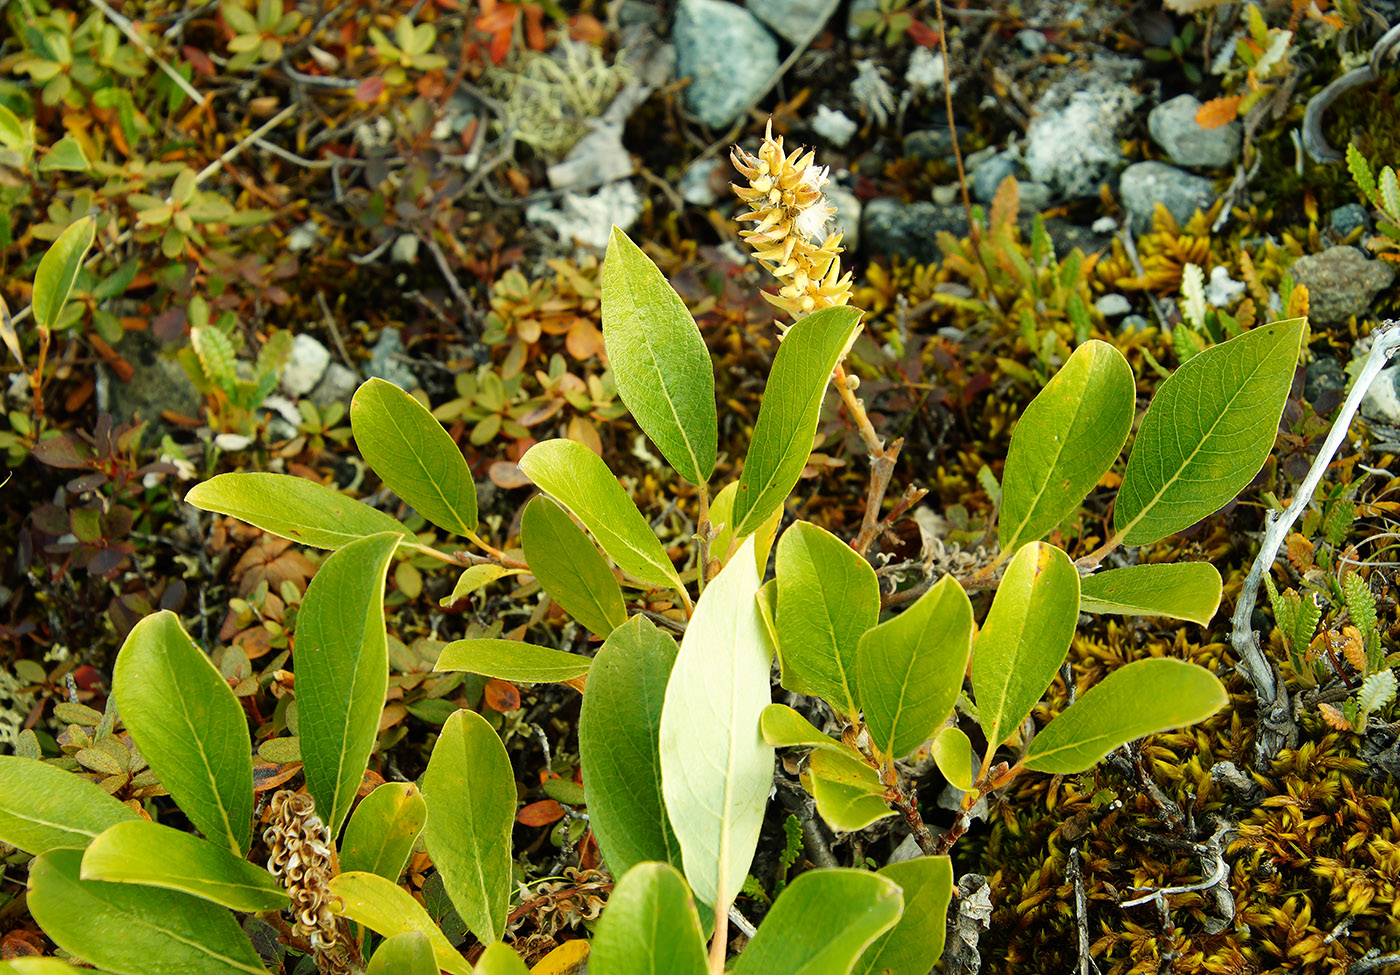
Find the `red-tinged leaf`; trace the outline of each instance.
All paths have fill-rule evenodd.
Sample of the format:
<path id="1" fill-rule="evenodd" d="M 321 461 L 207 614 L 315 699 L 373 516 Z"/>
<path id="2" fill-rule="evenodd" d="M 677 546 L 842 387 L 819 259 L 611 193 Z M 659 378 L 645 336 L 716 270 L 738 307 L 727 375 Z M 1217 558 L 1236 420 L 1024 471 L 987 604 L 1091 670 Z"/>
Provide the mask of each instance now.
<path id="1" fill-rule="evenodd" d="M 372 76 L 362 80 L 355 88 L 354 96 L 356 100 L 363 104 L 372 104 L 382 96 L 385 90 L 385 83 L 382 77 Z"/>
<path id="2" fill-rule="evenodd" d="M 1352 730 L 1352 726 L 1341 710 L 1328 703 L 1320 703 L 1318 707 L 1323 720 L 1332 728 L 1339 731 L 1347 731 Z"/>
<path id="3" fill-rule="evenodd" d="M 205 53 L 196 47 L 185 45 L 181 50 L 183 55 L 195 72 L 207 76 L 214 76 L 217 72 L 217 68 Z"/>
<path id="4" fill-rule="evenodd" d="M 295 762 L 284 765 L 254 764 L 253 769 L 254 792 L 260 794 L 276 788 L 301 772 L 302 762 Z"/>
<path id="5" fill-rule="evenodd" d="M 911 23 L 906 32 L 915 43 L 928 48 L 933 48 L 939 46 L 940 38 L 939 32 L 920 21 L 916 20 Z"/>
<path id="6" fill-rule="evenodd" d="M 545 826 L 558 821 L 565 815 L 565 811 L 559 802 L 552 799 L 548 799 L 528 804 L 520 809 L 517 816 L 517 821 L 523 825 L 535 827 Z"/>
<path id="7" fill-rule="evenodd" d="M 1226 125 L 1237 117 L 1242 95 L 1235 95 L 1212 99 L 1202 104 L 1195 116 L 1195 122 L 1204 129 L 1210 129 Z"/>
<path id="8" fill-rule="evenodd" d="M 494 678 L 487 681 L 483 693 L 486 706 L 498 712 L 503 712 L 515 710 L 521 708 L 521 701 L 518 689 L 512 684 L 506 681 Z"/>
<path id="9" fill-rule="evenodd" d="M 488 470 L 488 476 L 494 485 L 505 490 L 521 488 L 531 486 L 532 482 L 520 470 L 517 464 L 506 461 L 496 461 L 491 464 Z"/>
<path id="10" fill-rule="evenodd" d="M 577 14 L 569 19 L 569 35 L 572 40 L 585 42 L 596 45 L 602 45 L 606 40 L 608 35 L 606 29 L 598 19 L 589 14 Z"/>
<path id="11" fill-rule="evenodd" d="M 156 315 L 151 321 L 151 329 L 154 335 L 163 342 L 172 342 L 180 338 L 184 332 L 186 324 L 186 315 L 183 308 L 170 308 Z"/>
<path id="12" fill-rule="evenodd" d="M 35 445 L 32 451 L 33 456 L 41 462 L 52 467 L 67 469 L 83 469 L 89 467 L 93 457 L 91 448 L 66 434 L 61 435 L 41 442 Z"/>
<path id="13" fill-rule="evenodd" d="M 533 51 L 545 51 L 550 46 L 542 25 L 543 12 L 538 4 L 526 4 L 521 6 L 525 13 L 525 31 L 527 44 Z"/>

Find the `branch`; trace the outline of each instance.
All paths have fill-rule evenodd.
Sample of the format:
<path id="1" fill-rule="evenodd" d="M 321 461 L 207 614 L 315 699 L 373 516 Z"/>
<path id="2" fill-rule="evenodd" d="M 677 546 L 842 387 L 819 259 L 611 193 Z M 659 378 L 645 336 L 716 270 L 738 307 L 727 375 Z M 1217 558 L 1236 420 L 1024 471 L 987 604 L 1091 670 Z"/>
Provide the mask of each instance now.
<path id="1" fill-rule="evenodd" d="M 1400 331 L 1393 320 L 1387 320 L 1373 334 L 1373 344 L 1363 367 L 1309 471 L 1288 508 L 1281 516 L 1275 511 L 1268 512 L 1261 548 L 1243 585 L 1232 621 L 1231 643 L 1239 657 L 1241 669 L 1253 684 L 1257 701 L 1264 715 L 1256 745 L 1256 768 L 1263 769 L 1281 747 L 1297 738 L 1297 728 L 1289 710 L 1288 693 L 1271 661 L 1264 656 L 1250 622 L 1264 574 L 1270 570 L 1287 535 L 1310 501 L 1328 466 L 1345 437 L 1363 398 L 1389 358 L 1400 348 Z"/>

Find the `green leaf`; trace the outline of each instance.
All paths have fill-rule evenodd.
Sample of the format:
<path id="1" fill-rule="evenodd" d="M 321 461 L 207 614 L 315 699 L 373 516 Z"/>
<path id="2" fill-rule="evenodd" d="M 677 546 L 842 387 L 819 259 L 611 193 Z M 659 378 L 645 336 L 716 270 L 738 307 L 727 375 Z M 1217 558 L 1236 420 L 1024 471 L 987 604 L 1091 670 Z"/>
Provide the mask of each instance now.
<path id="1" fill-rule="evenodd" d="M 851 975 L 926 975 L 932 962 L 938 959 L 943 951 L 946 928 L 944 922 L 953 891 L 953 873 L 950 859 L 944 856 L 918 858 L 891 864 L 879 870 L 877 875 L 894 882 L 901 888 L 904 904 L 903 912 L 897 924 L 871 944 L 851 970 Z"/>
<path id="2" fill-rule="evenodd" d="M 40 327 L 53 329 L 57 324 L 74 285 L 78 273 L 95 237 L 95 221 L 90 217 L 84 217 L 66 228 L 52 244 L 41 260 L 34 279 L 32 305 L 35 322 Z"/>
<path id="3" fill-rule="evenodd" d="M 107 973 L 88 968 L 75 968 L 58 958 L 37 957 L 21 957 L 8 961 L 0 961 L 0 975 L 109 975 Z"/>
<path id="4" fill-rule="evenodd" d="M 253 912 L 287 909 L 290 900 L 285 890 L 271 873 L 222 847 L 193 835 L 151 821 L 121 822 L 107 829 L 89 845 L 82 860 L 81 879 L 143 885 L 180 891 L 236 911 Z"/>
<path id="5" fill-rule="evenodd" d="M 509 946 L 500 941 L 487 946 L 474 970 L 474 975 L 529 975 L 529 971 L 517 953 Z"/>
<path id="6" fill-rule="evenodd" d="M 1121 352 L 1107 343 L 1095 340 L 1082 344 L 1024 411 L 1013 432 L 1002 480 L 1003 501 L 997 532 L 1002 551 L 1012 551 L 1027 542 L 1039 540 L 1078 508 L 1082 500 L 1117 459 L 1130 430 L 1134 414 L 1135 388 L 1132 370 Z"/>
<path id="7" fill-rule="evenodd" d="M 77 139 L 71 136 L 64 136 L 50 148 L 48 152 L 39 160 L 38 169 L 42 172 L 61 171 L 87 172 L 91 165 Z"/>
<path id="8" fill-rule="evenodd" d="M 731 481 L 716 495 L 711 504 L 710 512 L 711 524 L 719 529 L 711 544 L 711 557 L 720 559 L 721 563 L 728 562 L 728 553 L 742 543 L 743 537 L 736 538 L 733 532 L 733 506 L 739 485 L 739 481 Z M 755 564 L 761 578 L 765 575 L 768 559 L 783 511 L 779 508 L 773 512 L 772 517 L 761 525 L 752 533 L 755 540 Z"/>
<path id="9" fill-rule="evenodd" d="M 1041 697 L 1065 659 L 1079 614 L 1079 575 L 1063 550 L 1037 542 L 1022 547 L 1008 564 L 975 645 L 972 667 L 972 686 L 990 751 L 1011 736 Z"/>
<path id="10" fill-rule="evenodd" d="M 896 924 L 905 906 L 900 887 L 890 879 L 868 871 L 841 868 L 812 870 L 798 876 L 777 898 L 760 928 L 732 968 L 732 975 L 846 975 L 872 942 Z M 942 918 L 923 917 L 922 922 L 942 926 Z"/>
<path id="11" fill-rule="evenodd" d="M 909 754 L 937 731 L 951 714 L 963 682 L 971 649 L 973 615 L 968 597 L 955 579 L 946 575 L 904 612 L 867 632 L 860 640 L 857 661 L 859 696 L 873 743 L 883 755 L 893 759 Z"/>
<path id="12" fill-rule="evenodd" d="M 613 226 L 601 274 L 602 296 L 602 331 L 617 390 L 627 408 L 678 474 L 695 485 L 707 482 L 714 468 L 717 446 L 717 417 L 713 368 L 706 345 L 688 309 L 654 263 L 619 228 Z"/>
<path id="13" fill-rule="evenodd" d="M 335 840 L 355 798 L 374 747 L 388 684 L 388 656 L 383 607 L 384 582 L 388 563 L 402 536 L 386 532 L 351 542 L 327 558 L 309 584 L 297 620 L 293 658 L 296 674 L 296 697 L 305 781 L 317 812 Z"/>
<path id="14" fill-rule="evenodd" d="M 610 896 L 592 944 L 589 960 L 590 975 L 705 975 L 707 970 L 704 942 L 700 920 L 693 900 L 681 874 L 670 863 L 644 862 L 631 867 L 621 878 Z"/>
<path id="15" fill-rule="evenodd" d="M 396 883 L 402 873 L 427 817 L 427 805 L 422 795 L 412 783 L 390 782 L 377 787 L 358 804 L 350 818 L 339 850 L 340 868 L 344 872 L 362 871 L 376 874 Z"/>
<path id="16" fill-rule="evenodd" d="M 581 520 L 619 567 L 641 581 L 669 588 L 682 588 L 679 576 L 658 539 L 605 463 L 587 447 L 570 440 L 556 439 L 534 444 L 519 461 L 519 467 L 532 481 L 568 507 Z"/>
<path id="17" fill-rule="evenodd" d="M 384 532 L 393 532 L 411 538 L 413 534 L 393 517 L 318 483 L 296 476 L 267 473 L 225 473 L 194 486 L 185 495 L 186 502 L 204 510 L 233 516 L 280 537 L 314 547 L 334 550 L 358 539 Z"/>
<path id="18" fill-rule="evenodd" d="M 365 975 L 440 975 L 432 944 L 425 933 L 418 931 L 408 931 L 386 939 L 374 953 L 365 971 Z"/>
<path id="19" fill-rule="evenodd" d="M 964 792 L 972 788 L 977 770 L 977 761 L 969 737 L 958 727 L 945 727 L 933 739 L 932 752 L 937 767 L 951 785 Z"/>
<path id="20" fill-rule="evenodd" d="M 165 610 L 141 620 L 128 636 L 116 659 L 112 696 L 134 742 L 157 777 L 189 819 L 207 838 L 242 858 L 249 851 L 252 833 L 253 793 L 251 747 L 246 715 L 225 680 L 202 650 L 193 643 L 174 613 Z"/>
<path id="21" fill-rule="evenodd" d="M 331 894 L 340 901 L 337 913 L 388 938 L 415 931 L 426 936 L 431 944 L 438 968 L 454 975 L 472 975 L 472 967 L 451 944 L 420 902 L 393 882 L 375 874 L 364 872 L 343 872 L 332 878 L 330 884 Z"/>
<path id="22" fill-rule="evenodd" d="M 430 813 L 423 835 L 428 854 L 442 876 L 447 894 L 469 930 L 484 942 L 499 941 L 504 931 L 512 885 L 511 835 L 516 809 L 515 780 L 505 748 L 493 728 L 477 713 L 460 709 L 448 719 L 435 745 L 421 783 Z M 431 814 L 434 808 L 446 811 L 440 815 Z"/>
<path id="23" fill-rule="evenodd" d="M 487 585 L 502 578 L 521 574 L 525 570 L 508 568 L 492 564 L 479 564 L 468 567 L 458 579 L 451 594 L 441 599 L 439 604 L 445 608 L 450 607 Z"/>
<path id="24" fill-rule="evenodd" d="M 786 705 L 774 703 L 764 708 L 760 717 L 760 730 L 765 741 L 772 747 L 811 747 L 824 748 L 840 751 L 859 760 L 859 755 L 853 748 L 821 732 L 799 713 Z"/>
<path id="25" fill-rule="evenodd" d="M 27 909 L 49 938 L 63 950 L 118 975 L 235 975 L 268 975 L 246 935 L 228 911 L 206 901 L 176 891 L 119 883 L 80 880 L 82 850 L 57 848 L 39 856 L 30 865 Z"/>
<path id="26" fill-rule="evenodd" d="M 538 495 L 527 504 L 521 518 L 521 535 L 522 545 L 530 570 L 545 591 L 571 616 L 588 629 L 605 638 L 628 618 L 620 587 L 607 561 L 565 510 L 548 498 Z"/>
<path id="27" fill-rule="evenodd" d="M 0 755 L 0 841 L 35 856 L 56 848 L 81 848 L 112 825 L 138 818 L 135 812 L 94 783 L 60 767 L 16 755 Z"/>
<path id="28" fill-rule="evenodd" d="M 1188 620 L 1205 626 L 1215 614 L 1222 596 L 1222 581 L 1218 570 L 1206 562 L 1137 565 L 1103 571 L 1081 580 L 1081 611 L 1122 615 L 1160 616 Z"/>
<path id="29" fill-rule="evenodd" d="M 675 641 L 642 616 L 635 616 L 613 631 L 594 658 L 580 710 L 578 726 L 579 749 L 590 823 L 612 875 L 622 877 L 637 863 L 652 860 L 681 865 L 680 847 L 664 808 L 659 741 L 662 702 L 678 650 Z"/>
<path id="30" fill-rule="evenodd" d="M 531 683 L 560 682 L 571 680 L 588 672 L 591 664 L 589 657 L 513 640 L 489 639 L 456 640 L 444 646 L 434 667 L 434 671 L 462 671 L 505 680 Z"/>
<path id="31" fill-rule="evenodd" d="M 750 539 L 705 589 L 690 620 L 667 685 L 660 723 L 662 786 L 667 812 L 681 848 L 686 877 L 700 902 L 726 913 L 743 883 L 755 851 L 773 775 L 773 751 L 758 734 L 761 711 L 771 700 L 769 676 L 773 652 L 755 600 L 759 585 Z"/>
<path id="32" fill-rule="evenodd" d="M 734 534 L 740 537 L 750 534 L 782 507 L 799 478 L 810 456 L 824 394 L 834 369 L 858 328 L 861 312 L 848 307 L 830 307 L 801 319 L 787 332 L 775 355 L 734 503 Z"/>
<path id="33" fill-rule="evenodd" d="M 1346 162 L 1354 182 L 1364 199 L 1370 204 L 1376 196 L 1376 185 L 1369 165 L 1366 159 L 1356 148 L 1354 144 L 1349 143 L 1346 152 Z"/>
<path id="34" fill-rule="evenodd" d="M 858 714 L 856 661 L 860 637 L 878 622 L 880 605 L 879 586 L 871 564 L 837 537 L 811 523 L 797 522 L 782 535 L 777 547 L 776 570 L 778 600 L 776 622 L 785 686 L 794 689 L 789 682 L 795 677 L 802 686 L 825 699 L 839 712 L 851 717 Z"/>
<path id="35" fill-rule="evenodd" d="M 393 383 L 373 377 L 359 387 L 350 405 L 350 420 L 356 444 L 366 462 L 391 490 L 436 526 L 458 535 L 471 535 L 477 527 L 477 498 L 471 471 L 461 450 L 442 426 L 420 402 Z"/>
<path id="36" fill-rule="evenodd" d="M 832 830 L 851 832 L 863 829 L 875 822 L 896 814 L 884 800 L 885 788 L 876 769 L 859 757 L 842 750 L 821 748 L 811 754 L 801 781 L 815 800 L 817 812 Z"/>
<path id="37" fill-rule="evenodd" d="M 1115 505 L 1115 529 L 1124 544 L 1147 545 L 1189 526 L 1215 512 L 1246 486 L 1261 469 L 1273 444 L 1294 371 L 1307 319 L 1299 318 L 1255 328 L 1193 357 L 1161 384 L 1142 421 Z"/>
<path id="38" fill-rule="evenodd" d="M 1227 703 L 1228 697 L 1219 679 L 1200 666 L 1171 658 L 1148 658 L 1131 662 L 1112 673 L 1080 695 L 1073 705 L 1048 723 L 1032 741 L 1024 763 L 1029 769 L 1056 774 L 1074 774 L 1091 768 L 1111 750 L 1143 736 L 1193 724 L 1212 715 Z"/>

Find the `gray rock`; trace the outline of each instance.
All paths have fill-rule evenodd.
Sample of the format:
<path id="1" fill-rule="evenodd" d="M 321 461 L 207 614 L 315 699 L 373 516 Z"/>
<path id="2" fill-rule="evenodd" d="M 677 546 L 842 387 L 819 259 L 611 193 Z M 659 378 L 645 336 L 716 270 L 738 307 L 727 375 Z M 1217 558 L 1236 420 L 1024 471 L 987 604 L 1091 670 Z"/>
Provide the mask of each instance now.
<path id="1" fill-rule="evenodd" d="M 1160 162 L 1148 161 L 1133 164 L 1122 172 L 1119 188 L 1121 200 L 1131 219 L 1132 228 L 1139 233 L 1150 227 L 1154 205 L 1160 201 L 1180 225 L 1186 223 L 1197 209 L 1207 210 L 1216 199 L 1211 181 Z"/>
<path id="2" fill-rule="evenodd" d="M 1363 398 L 1360 407 L 1361 414 L 1368 420 L 1394 427 L 1400 427 L 1400 390 L 1396 389 L 1400 381 L 1400 362 L 1387 367 L 1380 372 Z"/>
<path id="3" fill-rule="evenodd" d="M 1019 183 L 1019 197 L 1021 211 L 1025 213 L 1033 213 L 1041 211 L 1048 207 L 1053 197 L 1051 188 L 1041 183 L 1029 181 Z"/>
<path id="4" fill-rule="evenodd" d="M 1364 315 L 1379 292 L 1393 283 L 1396 273 L 1393 267 L 1386 262 L 1368 259 L 1360 250 L 1349 246 L 1334 246 L 1319 254 L 1304 256 L 1293 263 L 1291 271 L 1295 280 L 1307 286 L 1309 293 L 1309 316 L 1312 324 L 1325 326 L 1345 323 L 1351 316 Z"/>
<path id="5" fill-rule="evenodd" d="M 1029 29 L 1022 29 L 1016 33 L 1015 39 L 1022 49 L 1031 54 L 1038 54 L 1045 50 L 1049 42 L 1045 34 L 1041 31 Z"/>
<path id="6" fill-rule="evenodd" d="M 1102 181 L 1125 164 L 1119 149 L 1119 131 L 1129 119 L 1140 98 L 1136 91 L 1105 70 L 1068 75 L 1036 101 L 1036 114 L 1026 133 L 1024 152 L 1025 164 L 1033 180 L 1044 183 L 1068 198 L 1094 195 Z"/>
<path id="7" fill-rule="evenodd" d="M 983 203 L 990 203 L 998 188 L 1007 176 L 1016 175 L 1017 159 L 1009 152 L 999 152 L 986 159 L 971 173 L 972 193 L 975 199 Z"/>
<path id="8" fill-rule="evenodd" d="M 1106 317 L 1117 317 L 1127 315 L 1131 310 L 1131 304 L 1125 296 L 1115 293 L 1108 293 L 1097 299 L 1094 304 L 1096 309 Z"/>
<path id="9" fill-rule="evenodd" d="M 407 391 L 412 391 L 420 386 L 418 379 L 403 361 L 405 348 L 398 328 L 389 325 L 383 329 L 379 338 L 372 348 L 370 361 L 367 371 L 369 376 L 383 379 L 394 384 Z"/>
<path id="10" fill-rule="evenodd" d="M 746 7 L 773 30 L 792 44 L 798 44 L 806 40 L 809 31 L 820 26 L 818 22 L 827 5 L 825 0 L 745 0 Z"/>
<path id="11" fill-rule="evenodd" d="M 927 161 L 939 161 L 953 154 L 953 139 L 946 126 L 940 128 L 916 130 L 905 135 L 902 146 L 904 156 L 911 156 Z M 959 143 L 965 145 L 969 134 L 961 126 L 958 130 Z"/>
<path id="12" fill-rule="evenodd" d="M 1217 168 L 1230 165 L 1239 155 L 1242 136 L 1242 127 L 1238 120 L 1213 128 L 1204 128 L 1196 122 L 1196 116 L 1203 103 L 1190 94 L 1183 94 L 1157 105 L 1148 115 L 1148 127 L 1150 135 L 1175 163 L 1183 166 Z"/>
<path id="13" fill-rule="evenodd" d="M 687 107 L 712 129 L 722 129 L 737 119 L 757 97 L 764 84 L 778 67 L 778 44 L 756 17 L 744 8 L 718 0 L 682 0 L 675 15 L 673 34 L 676 51 L 678 76 L 691 78 L 683 96 Z"/>
<path id="14" fill-rule="evenodd" d="M 1342 367 L 1333 357 L 1319 357 L 1312 360 L 1305 368 L 1304 397 L 1320 412 L 1324 412 L 1322 406 L 1327 406 L 1326 413 L 1338 404 L 1348 385 L 1348 380 Z M 1326 404 L 1321 401 L 1324 396 L 1328 396 L 1331 402 Z"/>
<path id="15" fill-rule="evenodd" d="M 848 253 L 856 253 L 861 239 L 860 230 L 862 207 L 858 198 L 853 194 L 839 187 L 827 187 L 824 192 L 830 202 L 837 209 L 833 229 L 843 233 L 842 244 Z"/>
<path id="16" fill-rule="evenodd" d="M 1118 330 L 1120 334 L 1135 331 L 1140 331 L 1148 328 L 1150 324 L 1144 316 L 1132 314 L 1126 316 L 1120 321 Z"/>
<path id="17" fill-rule="evenodd" d="M 195 389 L 182 366 L 175 360 L 173 352 L 145 331 L 128 332 L 114 348 L 133 369 L 132 377 L 124 383 L 104 365 L 99 363 L 98 407 L 101 412 L 110 412 L 117 423 L 148 421 L 154 429 L 148 429 L 145 435 L 148 442 L 159 437 L 158 431 L 166 428 L 160 416 L 164 412 L 190 417 L 200 418 L 203 399 Z"/>
<path id="18" fill-rule="evenodd" d="M 692 163 L 683 173 L 680 183 L 680 193 L 685 202 L 701 207 L 711 207 L 721 198 L 714 184 L 714 177 L 720 169 L 729 166 L 727 159 L 713 158 Z"/>
<path id="19" fill-rule="evenodd" d="M 966 233 L 966 216 L 962 206 L 940 206 L 924 201 L 907 203 L 891 198 L 875 198 L 864 205 L 861 221 L 861 237 L 865 254 L 912 258 L 927 265 L 940 256 L 936 241 L 937 231 L 944 230 L 960 235 Z"/>
<path id="20" fill-rule="evenodd" d="M 284 389 L 292 396 L 301 396 L 310 392 L 317 384 L 325 373 L 330 360 L 330 353 L 323 344 L 307 334 L 297 334 L 294 339 L 289 360 L 283 371 L 281 379 Z"/>
<path id="21" fill-rule="evenodd" d="M 324 409 L 334 403 L 347 403 L 359 385 L 358 377 L 352 370 L 339 363 L 331 363 L 320 381 L 310 393 L 310 400 L 319 409 Z"/>
<path id="22" fill-rule="evenodd" d="M 1333 231 L 1343 239 L 1358 229 L 1366 228 L 1369 224 L 1369 217 L 1365 208 L 1359 204 L 1351 203 L 1333 209 L 1329 215 L 1329 222 Z"/>

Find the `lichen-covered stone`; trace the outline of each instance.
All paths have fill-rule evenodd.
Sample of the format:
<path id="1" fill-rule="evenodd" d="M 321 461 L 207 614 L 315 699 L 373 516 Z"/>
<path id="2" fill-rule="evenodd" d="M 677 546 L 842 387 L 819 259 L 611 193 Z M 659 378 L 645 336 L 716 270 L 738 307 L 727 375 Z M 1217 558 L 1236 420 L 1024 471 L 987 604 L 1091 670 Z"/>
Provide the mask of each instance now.
<path id="1" fill-rule="evenodd" d="M 685 105 L 710 128 L 723 128 L 734 122 L 759 95 L 763 86 L 778 68 L 778 44 L 756 16 L 742 7 L 719 0 L 682 0 L 676 12 L 673 31 L 677 60 L 677 75 L 691 80 L 684 92 Z"/>
<path id="2" fill-rule="evenodd" d="M 1150 226 L 1155 203 L 1161 202 L 1180 226 L 1186 224 L 1197 209 L 1207 210 L 1215 200 L 1213 183 L 1209 180 L 1158 161 L 1147 161 L 1134 164 L 1126 168 L 1120 177 L 1119 190 L 1123 206 L 1129 213 L 1134 231 L 1140 233 Z"/>
<path id="3" fill-rule="evenodd" d="M 1150 135 L 1175 163 L 1182 166 L 1216 168 L 1230 165 L 1239 155 L 1242 136 L 1241 124 L 1236 120 L 1214 128 L 1204 128 L 1195 120 L 1202 103 L 1191 94 L 1183 94 L 1157 105 L 1148 115 L 1148 127 Z"/>
<path id="4" fill-rule="evenodd" d="M 1327 326 L 1345 323 L 1352 316 L 1366 315 L 1376 294 L 1393 284 L 1396 271 L 1387 262 L 1367 258 L 1360 250 L 1350 246 L 1334 246 L 1320 253 L 1299 258 L 1291 267 L 1294 280 L 1307 286 L 1309 293 L 1309 316 L 1313 326 Z"/>

